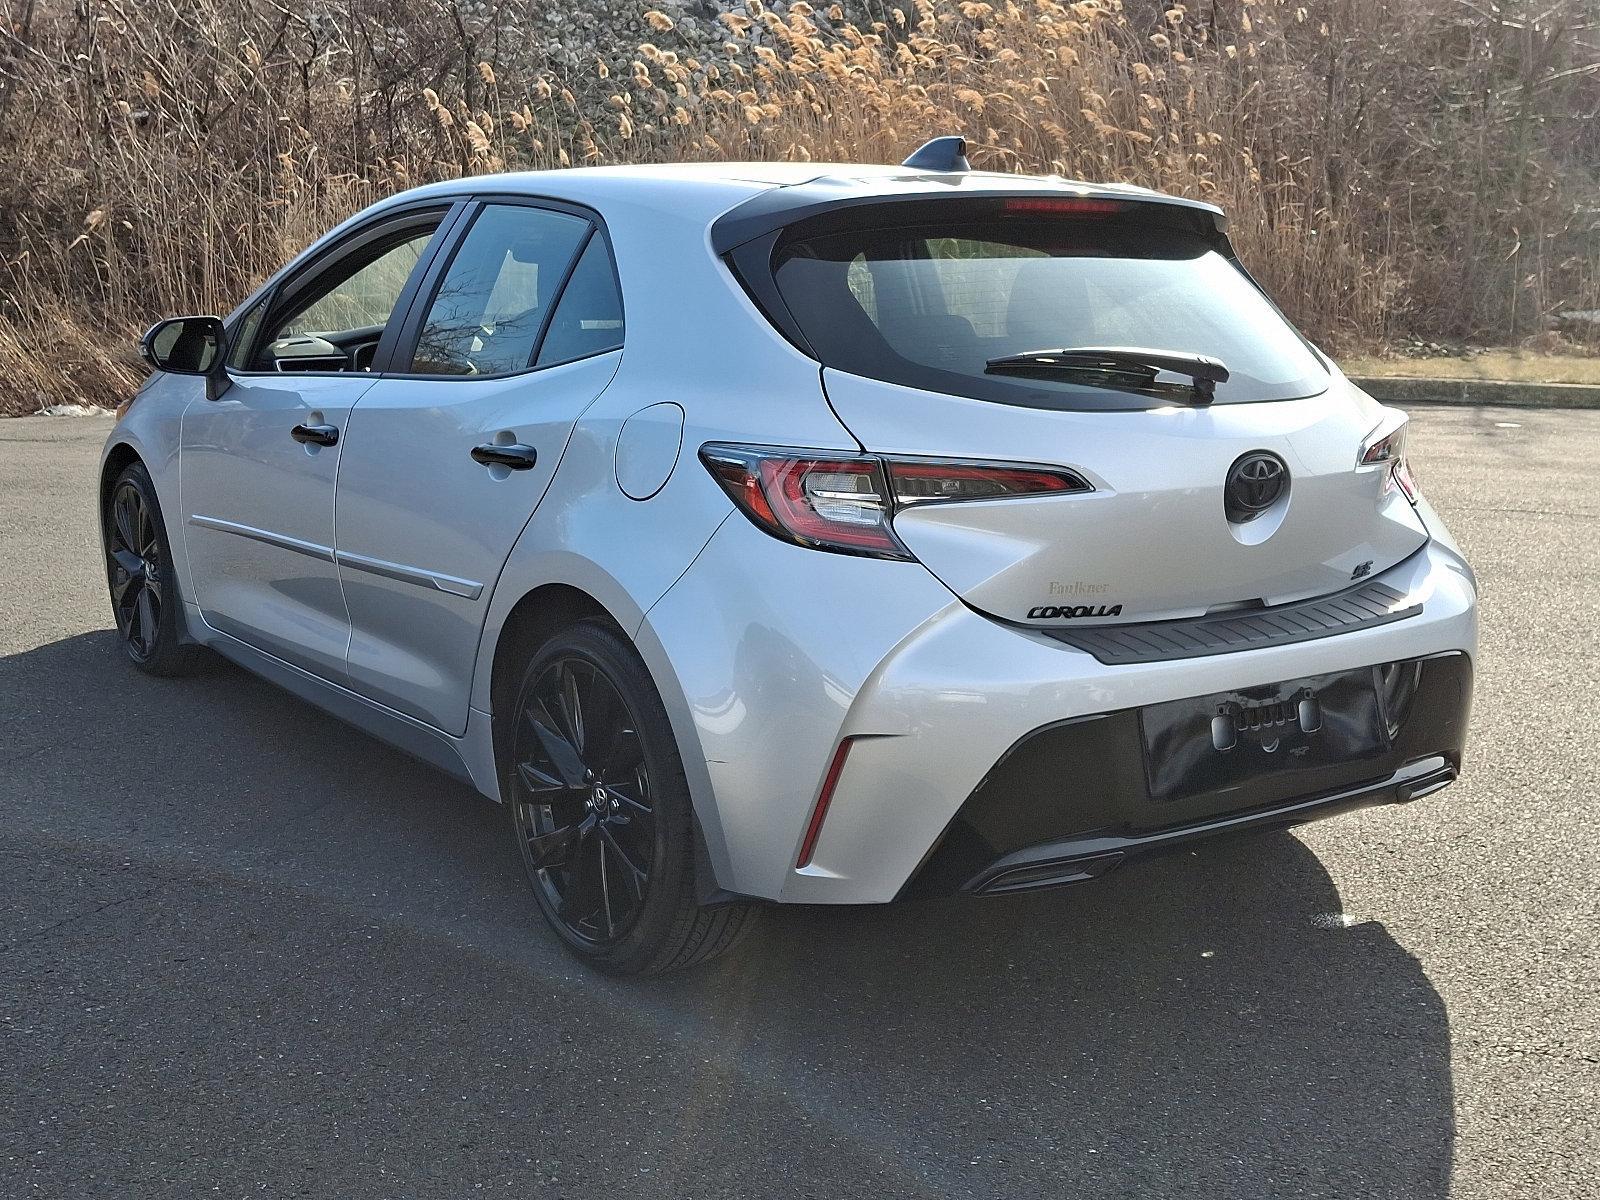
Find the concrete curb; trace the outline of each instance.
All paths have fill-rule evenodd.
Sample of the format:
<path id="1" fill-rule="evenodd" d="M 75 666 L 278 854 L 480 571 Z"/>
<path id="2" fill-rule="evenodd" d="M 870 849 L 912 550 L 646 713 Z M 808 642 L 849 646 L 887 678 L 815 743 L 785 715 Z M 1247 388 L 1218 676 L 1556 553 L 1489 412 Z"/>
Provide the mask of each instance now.
<path id="1" fill-rule="evenodd" d="M 1394 404 L 1427 403 L 1486 406 L 1600 409 L 1600 385 L 1401 377 L 1350 377 L 1353 383 L 1381 402 Z"/>

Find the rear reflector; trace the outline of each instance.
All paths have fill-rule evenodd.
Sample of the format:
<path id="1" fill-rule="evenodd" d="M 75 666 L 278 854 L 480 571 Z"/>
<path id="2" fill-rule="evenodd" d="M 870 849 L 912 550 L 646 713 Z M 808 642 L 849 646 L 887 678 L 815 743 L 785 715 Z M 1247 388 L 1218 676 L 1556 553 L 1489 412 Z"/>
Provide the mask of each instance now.
<path id="1" fill-rule="evenodd" d="M 810 862 L 835 789 L 855 739 L 847 736 L 840 743 L 830 764 L 803 840 L 797 860 L 797 869 L 806 867 Z"/>

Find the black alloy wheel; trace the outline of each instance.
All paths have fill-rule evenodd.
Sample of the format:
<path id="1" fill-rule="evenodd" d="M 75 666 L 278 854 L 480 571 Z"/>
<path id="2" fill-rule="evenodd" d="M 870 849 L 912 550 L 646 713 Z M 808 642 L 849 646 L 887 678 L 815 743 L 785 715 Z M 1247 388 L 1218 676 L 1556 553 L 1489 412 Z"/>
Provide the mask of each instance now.
<path id="1" fill-rule="evenodd" d="M 111 592 L 118 629 L 130 656 L 137 662 L 147 662 L 156 654 L 166 599 L 163 588 L 162 555 L 155 524 L 143 495 L 132 479 L 125 478 L 118 483 L 111 498 L 107 535 L 107 550 Z"/>
<path id="2" fill-rule="evenodd" d="M 515 768 L 520 788 L 513 805 L 526 864 L 544 900 L 544 908 L 576 939 L 600 947 L 612 945 L 631 930 L 644 905 L 656 859 L 656 828 L 651 783 L 634 715 L 613 681 L 591 659 L 570 654 L 546 663 L 521 697 L 514 751 Z"/>
<path id="3" fill-rule="evenodd" d="M 195 667 L 198 647 L 184 643 L 179 625 L 180 604 L 171 552 L 154 486 L 144 465 L 135 461 L 123 470 L 112 485 L 102 517 L 108 582 L 118 636 L 129 659 L 144 672 L 162 677 L 187 673 Z"/>
<path id="4" fill-rule="evenodd" d="M 543 916 L 573 955 L 602 970 L 618 975 L 648 975 L 686 968 L 730 949 L 752 924 L 753 905 L 726 895 L 702 905 L 695 866 L 697 838 L 689 790 L 672 727 L 647 668 L 626 638 L 611 623 L 591 618 L 559 631 L 532 655 L 511 708 L 502 761 L 502 790 L 519 854 Z"/>

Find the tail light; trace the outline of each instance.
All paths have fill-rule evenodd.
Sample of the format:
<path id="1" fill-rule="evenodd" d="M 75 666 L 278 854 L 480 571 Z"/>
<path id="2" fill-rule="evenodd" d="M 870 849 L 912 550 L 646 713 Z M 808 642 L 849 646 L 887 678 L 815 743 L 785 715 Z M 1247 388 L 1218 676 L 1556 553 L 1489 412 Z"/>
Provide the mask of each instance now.
<path id="1" fill-rule="evenodd" d="M 1357 463 L 1357 467 L 1380 466 L 1384 468 L 1382 491 L 1385 495 L 1398 487 L 1410 502 L 1415 504 L 1418 498 L 1418 488 L 1405 453 L 1408 417 L 1397 410 L 1388 410 L 1390 414 L 1363 442 Z"/>
<path id="2" fill-rule="evenodd" d="M 799 545 L 838 552 L 902 560 L 913 558 L 893 532 L 892 521 L 896 511 L 918 505 L 1090 491 L 1090 484 L 1068 471 L 1019 465 L 918 458 L 889 458 L 710 443 L 701 449 L 701 459 L 745 515 L 771 535 Z"/>

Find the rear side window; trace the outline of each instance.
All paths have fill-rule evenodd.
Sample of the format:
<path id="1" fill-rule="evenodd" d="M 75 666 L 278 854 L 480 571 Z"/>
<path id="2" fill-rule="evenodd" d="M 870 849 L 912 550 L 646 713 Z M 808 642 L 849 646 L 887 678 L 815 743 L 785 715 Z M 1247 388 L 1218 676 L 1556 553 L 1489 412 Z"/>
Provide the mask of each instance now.
<path id="1" fill-rule="evenodd" d="M 622 301 L 611 256 L 603 236 L 597 231 L 590 238 L 558 302 L 539 351 L 537 366 L 562 364 L 619 348 L 623 345 L 624 327 Z"/>
<path id="2" fill-rule="evenodd" d="M 990 369 L 992 359 L 1035 351 L 1119 347 L 1199 353 L 1223 360 L 1231 378 L 1216 388 L 1217 402 L 1283 399 L 1317 394 L 1329 386 L 1326 373 L 1310 348 L 1235 264 L 1199 233 L 1121 218 L 1031 215 L 843 230 L 779 240 L 773 258 L 776 286 L 801 331 L 825 364 L 847 372 L 918 388 L 1016 404 L 1053 408 L 1128 407 L 1106 399 L 1143 389 L 1128 377 L 1043 372 L 1020 378 Z"/>
<path id="3" fill-rule="evenodd" d="M 432 299 L 414 351 L 410 371 L 423 374 L 502 375 L 529 368 L 547 310 L 590 229 L 589 221 L 566 213 L 520 205 L 491 205 L 481 211 L 461 244 Z"/>

